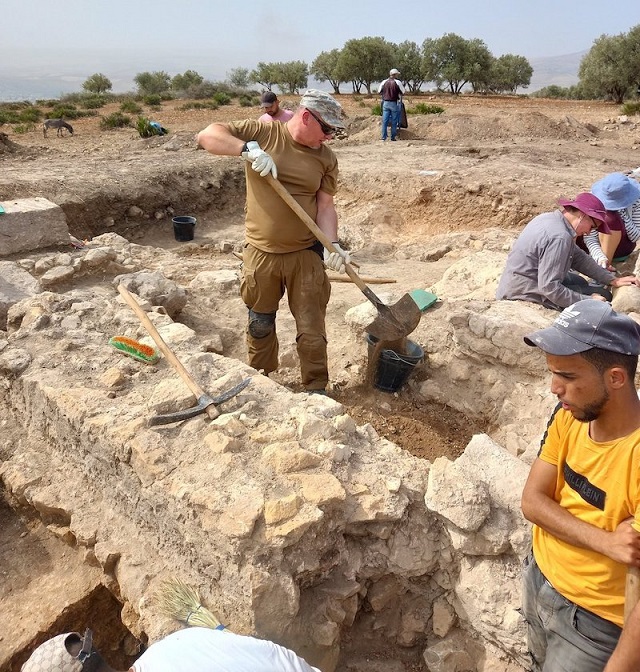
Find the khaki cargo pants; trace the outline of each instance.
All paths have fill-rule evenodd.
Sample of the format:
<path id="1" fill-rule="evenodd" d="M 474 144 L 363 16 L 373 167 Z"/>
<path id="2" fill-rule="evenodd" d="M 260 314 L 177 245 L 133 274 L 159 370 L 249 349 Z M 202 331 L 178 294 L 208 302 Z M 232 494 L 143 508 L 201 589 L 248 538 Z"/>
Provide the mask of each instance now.
<path id="1" fill-rule="evenodd" d="M 266 253 L 246 243 L 243 253 L 243 275 L 241 283 L 241 296 L 245 304 L 250 310 L 247 337 L 249 364 L 256 369 L 269 373 L 278 369 L 278 341 L 275 328 L 276 313 L 286 290 L 290 309 L 296 323 L 296 341 L 301 370 L 302 382 L 307 390 L 325 389 L 328 382 L 327 345 L 325 322 L 326 309 L 330 296 L 331 288 L 321 258 L 315 251 L 305 250 L 282 254 Z"/>

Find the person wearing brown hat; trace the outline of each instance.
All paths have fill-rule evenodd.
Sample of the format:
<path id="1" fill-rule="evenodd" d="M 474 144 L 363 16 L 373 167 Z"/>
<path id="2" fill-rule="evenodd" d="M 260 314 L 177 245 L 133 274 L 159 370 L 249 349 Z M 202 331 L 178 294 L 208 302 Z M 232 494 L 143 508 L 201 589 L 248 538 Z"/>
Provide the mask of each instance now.
<path id="1" fill-rule="evenodd" d="M 317 668 L 311 666 L 289 649 L 270 641 L 233 633 L 228 631 L 201 627 L 188 627 L 177 631 L 152 644 L 133 664 L 128 672 L 248 672 L 320 672 Z M 34 651 L 23 667 L 21 672 L 118 672 L 107 664 L 95 649 L 77 633 L 66 633 L 46 641 Z"/>
<path id="2" fill-rule="evenodd" d="M 549 327 L 530 333 L 524 339 L 527 345 L 541 349 L 551 376 L 551 391 L 559 400 L 545 431 L 537 459 L 533 462 L 522 496 L 522 513 L 533 525 L 531 554 L 525 559 L 523 573 L 523 615 L 527 623 L 529 650 L 536 670 L 574 672 L 602 672 L 619 639 L 623 622 L 627 566 L 640 567 L 640 533 L 633 523 L 634 514 L 640 522 L 640 400 L 634 384 L 640 350 L 640 325 L 628 316 L 614 311 L 608 303 L 585 299 L 568 306 Z"/>
<path id="3" fill-rule="evenodd" d="M 336 156 L 326 144 L 344 125 L 341 106 L 330 94 L 317 90 L 307 90 L 293 116 L 287 123 L 264 124 L 254 120 L 211 124 L 197 135 L 198 145 L 213 154 L 242 156 L 246 160 L 245 169 L 247 195 L 241 295 L 248 309 L 247 345 L 250 365 L 268 375 L 277 369 L 279 346 L 275 328 L 277 309 L 286 289 L 290 309 L 296 322 L 296 343 L 303 385 L 306 391 L 323 393 L 329 381 L 325 319 L 330 293 L 330 283 L 324 267 L 343 273 L 350 256 L 338 243 L 338 220 L 333 198 L 337 188 L 338 165 Z M 331 241 L 338 252 L 328 253 L 309 229 L 267 182 L 272 177 L 277 178 Z"/>
<path id="4" fill-rule="evenodd" d="M 267 91 L 262 94 L 260 104 L 264 111 L 264 113 L 257 120 L 268 124 L 269 123 L 274 121 L 285 122 L 293 117 L 293 112 L 289 110 L 280 107 L 279 101 L 276 94 L 271 91 Z"/>
<path id="5" fill-rule="evenodd" d="M 539 215 L 529 222 L 514 243 L 510 252 L 496 292 L 496 298 L 500 300 L 518 300 L 534 302 L 556 310 L 561 309 L 589 295 L 594 299 L 609 301 L 613 296 L 606 286 L 618 287 L 625 285 L 640 284 L 635 276 L 618 277 L 612 272 L 599 266 L 589 255 L 575 244 L 577 236 L 582 236 L 593 230 L 610 233 L 605 221 L 605 209 L 601 201 L 591 193 L 583 192 L 574 199 L 559 199 L 560 210 Z M 583 276 L 593 279 L 596 284 L 590 284 Z"/>

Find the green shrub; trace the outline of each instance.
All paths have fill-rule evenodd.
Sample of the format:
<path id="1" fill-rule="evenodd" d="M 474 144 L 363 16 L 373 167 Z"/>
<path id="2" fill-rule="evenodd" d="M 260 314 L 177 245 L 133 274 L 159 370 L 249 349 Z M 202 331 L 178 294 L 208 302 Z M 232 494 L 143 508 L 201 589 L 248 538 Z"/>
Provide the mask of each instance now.
<path id="1" fill-rule="evenodd" d="M 438 114 L 442 114 L 445 110 L 440 106 L 436 105 L 432 105 L 424 103 L 417 103 L 414 107 L 406 110 L 407 114 L 419 115 Z"/>
<path id="2" fill-rule="evenodd" d="M 54 107 L 60 103 L 57 99 L 47 99 L 39 100 L 41 99 L 37 100 L 36 101 L 36 105 L 49 108 Z"/>
<path id="3" fill-rule="evenodd" d="M 138 132 L 141 137 L 146 138 L 151 137 L 157 135 L 164 135 L 169 132 L 168 129 L 159 128 L 155 125 L 152 125 L 152 122 L 148 118 L 140 116 L 137 120 L 135 126 Z"/>
<path id="4" fill-rule="evenodd" d="M 141 106 L 136 103 L 136 101 L 128 100 L 123 102 L 120 106 L 120 111 L 138 115 L 142 113 L 143 110 Z"/>
<path id="5" fill-rule="evenodd" d="M 100 122 L 100 128 L 104 130 L 112 129 L 117 128 L 127 127 L 132 125 L 131 118 L 121 112 L 116 112 L 102 118 Z"/>
<path id="6" fill-rule="evenodd" d="M 181 110 L 202 110 L 206 109 L 215 110 L 219 108 L 219 104 L 213 100 L 201 102 L 190 101 L 185 103 L 178 108 Z"/>
<path id="7" fill-rule="evenodd" d="M 251 97 L 247 95 L 241 95 L 239 98 L 239 105 L 242 107 L 251 107 L 255 106 L 259 104 L 259 99 Z"/>
<path id="8" fill-rule="evenodd" d="M 78 110 L 75 105 L 71 104 L 64 104 L 58 103 L 48 114 L 49 118 L 56 118 L 75 119 L 84 116 L 82 112 Z"/>
<path id="9" fill-rule="evenodd" d="M 23 123 L 32 124 L 38 121 L 43 117 L 43 113 L 39 108 L 35 107 L 31 107 L 23 110 L 19 113 L 19 121 Z"/>
<path id="10" fill-rule="evenodd" d="M 627 102 L 622 105 L 621 110 L 621 114 L 629 116 L 640 115 L 640 102 Z"/>
<path id="11" fill-rule="evenodd" d="M 230 104 L 232 99 L 230 95 L 222 91 L 219 91 L 214 94 L 212 98 L 216 102 L 220 105 L 226 105 Z"/>
<path id="12" fill-rule="evenodd" d="M 12 123 L 18 123 L 19 121 L 18 115 L 16 112 L 8 110 L 0 110 L 0 125 Z"/>
<path id="13" fill-rule="evenodd" d="M 143 97 L 143 101 L 145 105 L 152 106 L 159 106 L 163 100 L 159 94 L 150 94 Z"/>
<path id="14" fill-rule="evenodd" d="M 107 104 L 107 100 L 105 96 L 99 95 L 95 95 L 86 98 L 83 102 L 83 106 L 87 109 L 92 109 L 90 110 L 98 109 L 102 107 Z"/>
<path id="15" fill-rule="evenodd" d="M 19 134 L 23 134 L 35 130 L 35 124 L 31 123 L 25 124 L 20 124 L 13 127 L 14 133 Z"/>
<path id="16" fill-rule="evenodd" d="M 375 104 L 371 109 L 371 114 L 375 116 L 382 116 L 382 108 L 380 103 Z"/>

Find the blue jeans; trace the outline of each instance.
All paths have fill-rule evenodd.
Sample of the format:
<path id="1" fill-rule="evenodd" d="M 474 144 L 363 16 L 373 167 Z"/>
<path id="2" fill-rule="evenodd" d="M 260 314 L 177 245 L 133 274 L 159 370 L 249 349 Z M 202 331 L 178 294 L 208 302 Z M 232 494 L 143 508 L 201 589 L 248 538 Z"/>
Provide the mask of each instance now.
<path id="1" fill-rule="evenodd" d="M 621 629 L 615 624 L 569 601 L 554 589 L 540 571 L 532 553 L 523 562 L 523 614 L 528 626 L 527 644 L 533 663 L 533 669 L 537 672 L 602 672 L 620 637 Z"/>
<path id="2" fill-rule="evenodd" d="M 388 101 L 384 101 L 382 107 L 382 140 L 387 140 L 387 127 L 391 122 L 391 138 L 393 141 L 396 137 L 400 114 L 400 106 L 398 102 Z"/>

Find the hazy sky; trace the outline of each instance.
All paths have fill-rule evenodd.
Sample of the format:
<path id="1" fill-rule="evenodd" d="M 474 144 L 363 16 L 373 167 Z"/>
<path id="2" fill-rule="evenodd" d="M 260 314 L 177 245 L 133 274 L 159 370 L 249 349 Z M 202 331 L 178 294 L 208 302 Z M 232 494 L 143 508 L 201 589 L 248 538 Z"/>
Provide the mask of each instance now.
<path id="1" fill-rule="evenodd" d="M 382 36 L 393 43 L 411 39 L 420 45 L 426 37 L 439 37 L 448 32 L 454 32 L 466 38 L 481 38 L 496 57 L 504 53 L 516 53 L 531 58 L 573 53 L 588 49 L 599 35 L 625 32 L 640 22 L 640 1 L 606 2 L 601 0 L 402 0 L 395 2 L 376 0 L 324 0 L 313 2 L 302 0 L 225 0 L 46 0 L 0 0 L 0 47 L 49 48 L 63 47 L 128 49 L 133 48 L 191 51 L 205 49 L 220 58 L 223 72 L 232 67 L 254 67 L 257 61 L 313 60 L 320 52 L 342 47 L 347 39 L 368 36 Z"/>

